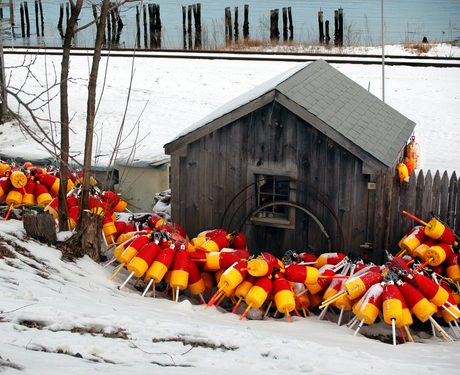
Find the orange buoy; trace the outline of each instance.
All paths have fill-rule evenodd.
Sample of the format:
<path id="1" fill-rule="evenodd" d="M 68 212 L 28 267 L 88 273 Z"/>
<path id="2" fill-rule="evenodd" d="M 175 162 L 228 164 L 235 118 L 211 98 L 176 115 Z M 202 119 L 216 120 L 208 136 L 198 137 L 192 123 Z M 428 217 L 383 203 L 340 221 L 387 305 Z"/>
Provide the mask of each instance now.
<path id="1" fill-rule="evenodd" d="M 343 285 L 344 289 L 347 293 L 350 299 L 352 300 L 361 296 L 373 285 L 382 281 L 382 276 L 379 272 L 368 271 L 360 275 L 355 275 L 346 280 Z"/>
<path id="2" fill-rule="evenodd" d="M 230 248 L 247 250 L 247 246 L 246 237 L 241 233 L 235 232 L 231 234 L 230 233 L 229 242 L 229 246 Z"/>
<path id="3" fill-rule="evenodd" d="M 13 166 L 9 172 L 9 177 L 12 185 L 16 188 L 21 188 L 26 185 L 28 180 L 24 173 L 18 168 Z"/>
<path id="4" fill-rule="evenodd" d="M 443 264 L 445 271 L 446 276 L 454 281 L 460 281 L 460 255 L 456 253 L 452 253 Z"/>
<path id="5" fill-rule="evenodd" d="M 345 258 L 345 254 L 339 253 L 323 253 L 316 259 L 317 263 L 313 266 L 319 269 L 325 265 L 327 264 L 330 265 L 336 265 L 340 263 Z"/>
<path id="6" fill-rule="evenodd" d="M 53 194 L 58 195 L 59 191 L 60 181 L 60 179 L 55 176 L 48 173 L 46 174 L 35 174 L 34 177 L 36 181 L 40 181 L 40 183 L 47 187 Z"/>
<path id="7" fill-rule="evenodd" d="M 0 160 L 0 173 L 5 174 L 5 175 L 9 173 L 11 170 L 11 166 L 4 162 L 1 162 Z"/>
<path id="8" fill-rule="evenodd" d="M 13 186 L 9 189 L 9 191 L 5 200 L 8 206 L 18 207 L 21 205 L 23 198 L 23 187 L 17 188 Z"/>
<path id="9" fill-rule="evenodd" d="M 413 274 L 413 283 L 410 284 L 415 284 L 420 292 L 432 303 L 437 306 L 443 306 L 447 300 L 449 296 L 447 291 L 434 281 L 430 278 L 424 275 L 418 274 Z"/>
<path id="10" fill-rule="evenodd" d="M 176 252 L 172 265 L 172 268 L 170 284 L 172 289 L 177 290 L 183 290 L 187 288 L 189 277 L 190 259 L 188 254 L 185 249 L 181 249 Z"/>
<path id="11" fill-rule="evenodd" d="M 34 192 L 38 205 L 43 206 L 45 206 L 51 202 L 53 198 L 52 198 L 50 193 L 47 187 L 41 183 L 37 182 L 35 187 Z"/>
<path id="12" fill-rule="evenodd" d="M 253 285 L 250 289 L 246 296 L 245 300 L 248 305 L 247 308 L 239 319 L 242 320 L 250 309 L 251 308 L 260 308 L 264 303 L 273 287 L 272 281 L 267 277 L 261 277 L 257 278 Z"/>
<path id="13" fill-rule="evenodd" d="M 218 252 L 222 249 L 228 247 L 228 240 L 225 236 L 221 235 L 215 235 L 215 236 L 205 242 L 201 245 L 197 246 L 194 245 L 197 251 L 210 252 Z"/>
<path id="14" fill-rule="evenodd" d="M 430 265 L 434 267 L 439 265 L 447 259 L 452 253 L 451 247 L 445 243 L 439 243 L 432 246 L 427 249 L 423 254 L 423 262 L 429 262 Z"/>
<path id="15" fill-rule="evenodd" d="M 378 316 L 382 308 L 383 292 L 384 288 L 382 283 L 377 283 L 372 285 L 356 304 L 353 306 L 352 310 L 360 321 L 364 321 L 364 323 L 368 324 L 373 324 Z"/>
<path id="16" fill-rule="evenodd" d="M 424 296 L 419 290 L 412 285 L 399 280 L 398 282 L 398 286 L 408 306 L 411 311 L 420 321 L 425 322 L 437 311 L 437 307 L 427 299 Z"/>
<path id="17" fill-rule="evenodd" d="M 72 230 L 76 228 L 79 216 L 79 206 L 72 206 L 69 210 L 68 222 L 68 226 L 70 230 Z"/>
<path id="18" fill-rule="evenodd" d="M 236 262 L 240 261 L 241 258 L 235 253 L 231 252 L 211 252 L 207 253 L 203 253 L 207 256 L 203 266 L 203 270 L 208 271 L 217 271 L 220 269 L 226 269 Z"/>
<path id="19" fill-rule="evenodd" d="M 134 240 L 126 250 L 122 252 L 120 256 L 117 260 L 124 265 L 128 264 L 138 253 L 142 247 L 150 242 L 150 235 L 140 235 Z"/>
<path id="20" fill-rule="evenodd" d="M 235 292 L 235 296 L 239 299 L 232 312 L 233 313 L 235 312 L 241 301 L 242 300 L 244 300 L 252 287 L 257 279 L 255 276 L 249 275 L 236 287 Z"/>
<path id="21" fill-rule="evenodd" d="M 5 195 L 6 196 L 9 191 L 11 187 L 10 179 L 5 175 L 3 174 L 1 175 L 0 176 L 0 197 Z M 0 165 L 2 165 L 1 162 Z"/>
<path id="22" fill-rule="evenodd" d="M 402 162 L 396 166 L 396 171 L 399 177 L 401 185 L 407 178 L 408 178 L 409 174 L 406 164 L 405 164 Z"/>
<path id="23" fill-rule="evenodd" d="M 295 264 L 291 264 L 285 268 L 284 274 L 287 280 L 297 283 L 302 283 L 306 285 L 314 285 L 318 280 L 319 272 L 317 268 L 308 266 L 304 266 Z"/>
<path id="24" fill-rule="evenodd" d="M 120 196 L 111 191 L 104 191 L 102 194 L 102 198 L 109 206 L 113 208 L 113 210 L 118 212 L 122 212 L 126 209 L 127 205 L 127 202 L 123 200 Z"/>
<path id="25" fill-rule="evenodd" d="M 325 276 L 334 276 L 335 274 L 335 265 L 326 264 L 318 270 L 318 278 L 315 284 L 305 284 L 307 288 L 311 294 L 316 294 L 322 291 L 324 291 L 333 279 Z"/>
<path id="26" fill-rule="evenodd" d="M 457 305 L 452 293 L 452 290 L 448 284 L 444 282 L 441 282 L 440 285 L 443 288 L 449 293 L 449 297 L 446 305 L 444 305 L 442 311 L 441 309 L 442 318 L 448 323 L 455 321 L 459 318 L 460 318 L 460 312 Z"/>
<path id="27" fill-rule="evenodd" d="M 206 288 L 205 282 L 197 266 L 194 261 L 189 261 L 189 274 L 188 285 L 187 287 L 191 294 L 194 295 L 201 295 L 205 292 Z"/>
<path id="28" fill-rule="evenodd" d="M 425 226 L 415 226 L 412 230 L 403 237 L 398 244 L 401 250 L 406 250 L 408 255 L 412 256 L 412 252 L 429 238 L 425 233 Z"/>
<path id="29" fill-rule="evenodd" d="M 289 314 L 293 309 L 294 311 L 296 305 L 293 292 L 288 280 L 284 277 L 282 273 L 278 272 L 275 276 L 273 283 L 273 291 L 275 303 L 277 308 L 281 313 L 285 313 L 288 317 L 288 321 L 290 321 Z"/>
<path id="30" fill-rule="evenodd" d="M 168 247 L 161 250 L 150 267 L 146 273 L 146 279 L 153 279 L 157 283 L 161 282 L 161 281 L 170 267 L 172 263 L 175 256 L 176 252 L 175 246 L 173 244 Z"/>
<path id="31" fill-rule="evenodd" d="M 402 318 L 400 322 L 396 322 L 396 328 L 400 328 L 407 327 L 413 324 L 413 322 L 412 315 L 408 306 L 404 298 L 404 296 L 401 300 L 402 304 Z"/>

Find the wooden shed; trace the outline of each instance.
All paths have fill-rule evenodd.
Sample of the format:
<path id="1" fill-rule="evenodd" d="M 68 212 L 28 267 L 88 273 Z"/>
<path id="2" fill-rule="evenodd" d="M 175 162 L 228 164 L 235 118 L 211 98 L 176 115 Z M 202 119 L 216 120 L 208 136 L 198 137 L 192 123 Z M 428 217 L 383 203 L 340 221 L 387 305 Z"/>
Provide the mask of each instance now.
<path id="1" fill-rule="evenodd" d="M 164 147 L 166 154 L 171 155 L 172 220 L 180 224 L 191 238 L 203 230 L 219 228 L 241 232 L 246 236 L 250 253 L 267 251 L 280 258 L 289 250 L 319 254 L 326 252 L 362 253 L 365 243 L 372 242 L 375 198 L 374 182 L 378 173 L 383 169 L 393 168 L 398 164 L 407 141 L 412 134 L 415 124 L 323 60 L 302 64 L 274 78 L 233 100 L 191 126 Z"/>

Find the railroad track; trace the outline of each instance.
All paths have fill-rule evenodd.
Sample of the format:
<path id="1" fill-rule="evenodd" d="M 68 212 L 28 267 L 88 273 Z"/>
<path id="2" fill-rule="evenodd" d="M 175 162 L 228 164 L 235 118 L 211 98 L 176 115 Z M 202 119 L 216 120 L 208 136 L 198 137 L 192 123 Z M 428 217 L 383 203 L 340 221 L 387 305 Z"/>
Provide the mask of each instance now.
<path id="1" fill-rule="evenodd" d="M 225 60 L 275 61 L 294 62 L 307 62 L 322 59 L 330 63 L 350 64 L 373 65 L 382 65 L 382 55 L 332 54 L 319 54 L 307 53 L 269 52 L 227 51 L 204 51 L 164 50 L 136 50 L 116 49 L 114 50 L 103 50 L 101 55 L 105 56 L 109 55 L 113 57 L 132 57 L 135 52 L 135 57 L 156 58 L 204 59 L 216 60 L 220 59 Z M 385 56 L 385 65 L 396 66 L 446 67 L 460 67 L 460 58 L 456 57 L 432 57 L 410 56 L 392 56 Z M 37 48 L 33 47 L 23 48 L 12 48 L 4 47 L 4 54 L 36 54 L 59 55 L 63 52 L 61 48 Z M 71 55 L 78 56 L 92 55 L 92 49 L 80 49 L 76 48 L 71 50 Z"/>

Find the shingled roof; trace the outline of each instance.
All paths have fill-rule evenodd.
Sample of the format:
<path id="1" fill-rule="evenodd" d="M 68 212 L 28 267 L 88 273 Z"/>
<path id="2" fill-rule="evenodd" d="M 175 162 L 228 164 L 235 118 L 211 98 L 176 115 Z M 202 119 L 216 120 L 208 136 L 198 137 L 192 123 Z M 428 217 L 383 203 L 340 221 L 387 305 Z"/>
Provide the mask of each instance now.
<path id="1" fill-rule="evenodd" d="M 197 138 L 190 134 L 199 128 L 201 137 L 206 131 L 203 126 L 211 131 L 217 129 L 210 124 L 220 119 L 218 128 L 238 118 L 234 115 L 240 107 L 259 100 L 260 105 L 264 105 L 266 101 L 260 99 L 268 93 L 275 91 L 280 102 L 288 107 L 293 105 L 285 105 L 290 102 L 295 103 L 296 113 L 314 126 L 319 125 L 318 128 L 335 141 L 361 157 L 371 155 L 386 167 L 393 167 L 406 143 L 413 131 L 415 123 L 385 103 L 323 60 L 318 60 L 288 71 L 270 80 L 226 104 L 190 127 L 180 134 L 171 142 L 165 145 L 166 153 L 170 154 L 176 149 L 173 145 L 179 138 L 181 147 Z M 227 121 L 222 121 L 222 117 L 228 117 Z M 242 116 L 246 113 L 240 110 Z"/>

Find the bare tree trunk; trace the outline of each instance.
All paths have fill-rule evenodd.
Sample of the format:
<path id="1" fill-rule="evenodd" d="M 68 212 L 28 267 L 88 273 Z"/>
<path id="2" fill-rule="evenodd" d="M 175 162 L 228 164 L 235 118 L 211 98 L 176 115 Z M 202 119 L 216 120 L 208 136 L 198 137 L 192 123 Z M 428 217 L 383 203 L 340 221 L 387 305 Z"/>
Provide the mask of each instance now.
<path id="1" fill-rule="evenodd" d="M 68 79 L 70 55 L 71 46 L 75 28 L 83 5 L 83 0 L 77 0 L 76 4 L 71 0 L 71 16 L 67 25 L 63 48 L 63 54 L 61 66 L 60 98 L 61 102 L 61 145 L 60 168 L 60 181 L 58 213 L 59 217 L 59 227 L 60 231 L 68 230 L 68 210 L 66 202 L 68 169 L 69 145 L 69 126 L 68 103 Z"/>
<path id="2" fill-rule="evenodd" d="M 96 98 L 96 89 L 98 72 L 101 55 L 101 51 L 104 38 L 104 32 L 107 16 L 109 10 L 110 0 L 103 0 L 101 8 L 101 12 L 97 23 L 97 30 L 94 53 L 93 58 L 93 62 L 89 80 L 88 89 L 87 116 L 86 136 L 84 161 L 83 178 L 80 206 L 80 219 L 83 212 L 88 206 L 88 197 L 90 186 L 91 161 L 92 157 L 92 142 L 95 118 Z"/>

